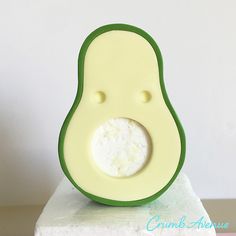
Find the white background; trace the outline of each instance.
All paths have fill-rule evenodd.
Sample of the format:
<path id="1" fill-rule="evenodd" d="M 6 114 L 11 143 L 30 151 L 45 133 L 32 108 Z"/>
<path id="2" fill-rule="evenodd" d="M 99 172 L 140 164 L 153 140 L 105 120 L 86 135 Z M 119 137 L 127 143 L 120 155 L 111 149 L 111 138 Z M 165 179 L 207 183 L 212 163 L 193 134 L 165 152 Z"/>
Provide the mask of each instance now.
<path id="1" fill-rule="evenodd" d="M 57 141 L 60 128 L 76 94 L 77 78 L 77 55 L 83 41 L 90 32 L 101 25 L 118 22 L 131 24 L 141 27 L 154 37 L 162 51 L 164 62 L 164 73 L 167 90 L 171 101 L 185 129 L 187 140 L 187 152 L 184 170 L 190 178 L 196 192 L 202 198 L 236 198 L 236 176 L 235 172 L 236 162 L 236 104 L 236 0 L 223 1 L 215 0 L 144 1 L 132 0 L 107 1 L 73 0 L 43 0 L 39 1 L 13 0 L 6 1 L 0 0 L 0 205 L 22 204 L 41 204 L 46 201 L 62 177 L 62 172 L 59 165 L 57 153 Z"/>

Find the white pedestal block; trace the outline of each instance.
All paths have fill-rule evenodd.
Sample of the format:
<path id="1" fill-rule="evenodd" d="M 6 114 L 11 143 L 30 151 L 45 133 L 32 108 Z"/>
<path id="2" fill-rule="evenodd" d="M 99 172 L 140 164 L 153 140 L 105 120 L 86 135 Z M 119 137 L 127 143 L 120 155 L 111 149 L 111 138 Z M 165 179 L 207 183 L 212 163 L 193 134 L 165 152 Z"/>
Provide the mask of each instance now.
<path id="1" fill-rule="evenodd" d="M 180 174 L 170 188 L 160 197 L 156 200 L 143 206 L 137 207 L 114 207 L 97 204 L 84 196 L 77 190 L 72 185 L 66 178 L 64 178 L 48 202 L 43 211 L 36 224 L 35 231 L 35 236 L 91 236 L 146 236 L 150 235 L 161 236 L 216 236 L 214 228 L 209 228 L 203 227 L 204 222 L 210 222 L 209 217 L 200 200 L 193 191 L 189 180 L 185 174 Z M 150 219 L 149 230 L 151 230 L 156 226 L 157 228 L 152 231 L 147 231 L 147 225 Z M 181 225 L 180 222 L 182 217 L 186 217 Z M 187 228 L 193 226 L 192 222 L 196 222 L 194 228 Z"/>

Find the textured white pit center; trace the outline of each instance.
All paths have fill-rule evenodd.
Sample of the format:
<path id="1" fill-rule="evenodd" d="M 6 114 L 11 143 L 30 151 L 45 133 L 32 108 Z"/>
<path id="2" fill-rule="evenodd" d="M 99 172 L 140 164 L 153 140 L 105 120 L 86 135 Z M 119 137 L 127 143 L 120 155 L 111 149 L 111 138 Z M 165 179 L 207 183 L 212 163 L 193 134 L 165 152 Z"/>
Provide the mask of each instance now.
<path id="1" fill-rule="evenodd" d="M 140 170 L 145 164 L 149 156 L 150 150 L 150 138 L 145 128 L 135 121 L 130 119 L 122 118 L 114 118 L 109 120 L 103 124 L 96 130 L 92 140 L 92 155 L 95 162 L 100 169 L 105 173 L 110 176 L 117 177 L 121 177 L 130 176 L 134 174 Z"/>

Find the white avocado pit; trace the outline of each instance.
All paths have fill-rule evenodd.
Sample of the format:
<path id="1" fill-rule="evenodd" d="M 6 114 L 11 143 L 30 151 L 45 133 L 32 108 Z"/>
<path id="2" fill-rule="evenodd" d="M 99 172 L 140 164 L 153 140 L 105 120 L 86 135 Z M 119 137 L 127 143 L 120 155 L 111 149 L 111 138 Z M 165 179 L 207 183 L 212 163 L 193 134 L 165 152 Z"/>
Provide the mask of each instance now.
<path id="1" fill-rule="evenodd" d="M 125 118 L 114 118 L 109 120 L 96 129 L 92 141 L 92 157 L 95 162 L 97 167 L 103 172 L 108 175 L 114 177 L 127 177 L 133 175 L 142 169 L 147 162 L 150 155 L 151 148 L 150 145 L 150 137 L 147 132 L 145 128 L 137 122 L 133 120 Z"/>

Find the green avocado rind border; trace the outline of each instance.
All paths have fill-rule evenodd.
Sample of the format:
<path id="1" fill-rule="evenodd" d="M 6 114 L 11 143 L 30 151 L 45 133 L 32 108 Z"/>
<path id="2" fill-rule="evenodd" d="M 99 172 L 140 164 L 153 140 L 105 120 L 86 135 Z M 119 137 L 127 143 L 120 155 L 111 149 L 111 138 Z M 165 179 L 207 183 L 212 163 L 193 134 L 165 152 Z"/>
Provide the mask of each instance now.
<path id="1" fill-rule="evenodd" d="M 89 198 L 93 200 L 102 204 L 116 206 L 137 206 L 142 205 L 154 200 L 166 191 L 170 186 L 176 178 L 180 171 L 183 165 L 185 158 L 186 147 L 186 143 L 184 131 L 176 113 L 173 108 L 168 97 L 165 87 L 163 76 L 163 62 L 161 53 L 159 48 L 154 40 L 151 36 L 141 29 L 131 25 L 123 24 L 110 24 L 101 27 L 92 32 L 85 40 L 80 50 L 78 60 L 78 84 L 77 93 L 73 104 L 62 126 L 59 137 L 58 148 L 59 157 L 60 163 L 64 173 L 73 185 L 82 193 Z M 163 97 L 166 104 L 176 124 L 179 133 L 181 144 L 181 148 L 180 159 L 176 170 L 173 176 L 167 184 L 167 185 L 155 194 L 146 198 L 138 200 L 130 201 L 120 201 L 103 198 L 92 194 L 85 191 L 75 183 L 68 170 L 64 158 L 64 140 L 67 128 L 74 113 L 78 106 L 81 99 L 83 90 L 84 70 L 84 61 L 87 50 L 90 44 L 95 38 L 103 33 L 113 30 L 119 30 L 132 32 L 137 34 L 141 36 L 149 42 L 155 52 L 159 68 L 159 72 L 160 84 Z"/>

